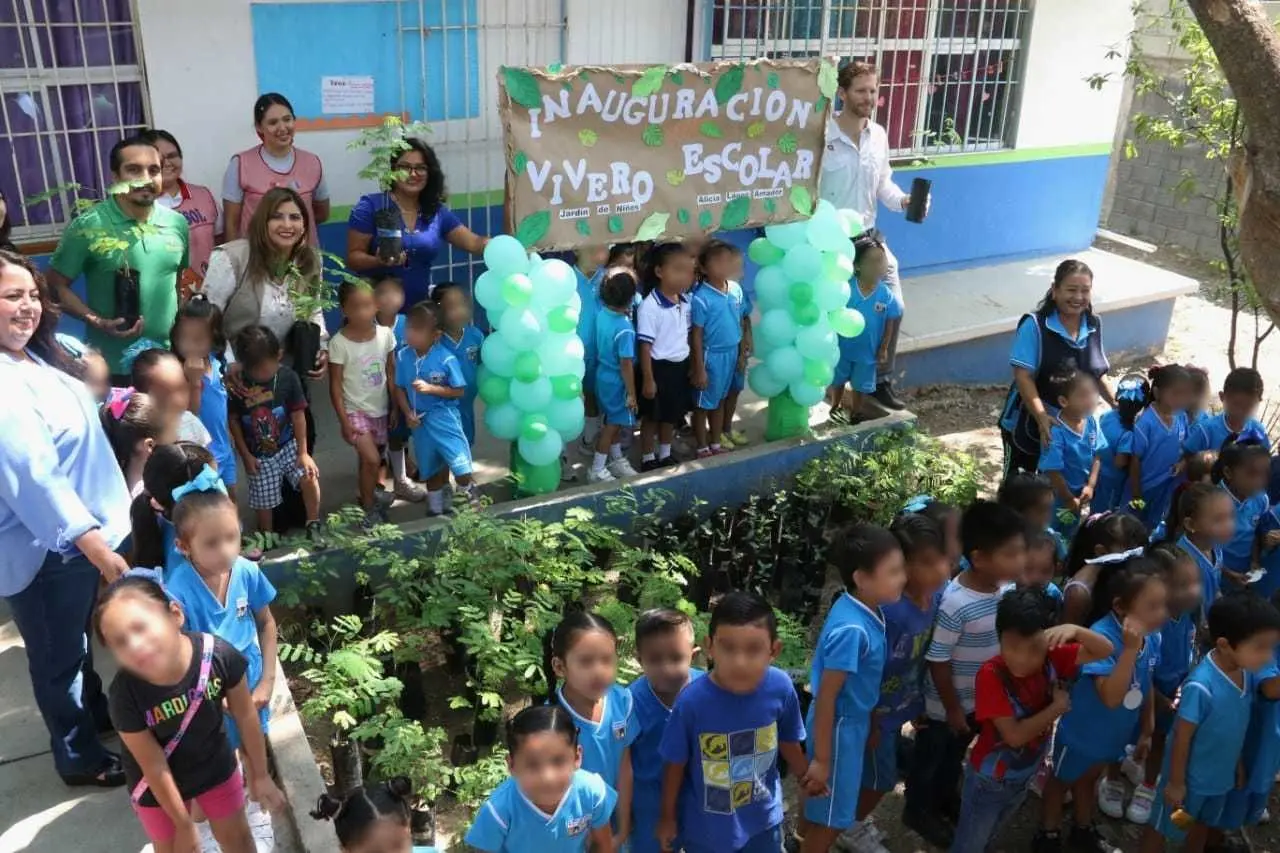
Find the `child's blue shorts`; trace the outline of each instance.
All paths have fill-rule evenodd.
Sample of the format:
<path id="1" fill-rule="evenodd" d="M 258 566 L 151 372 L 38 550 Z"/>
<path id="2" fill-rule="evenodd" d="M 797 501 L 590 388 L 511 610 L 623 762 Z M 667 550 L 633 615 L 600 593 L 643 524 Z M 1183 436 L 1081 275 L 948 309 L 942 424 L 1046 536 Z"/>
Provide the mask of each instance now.
<path id="1" fill-rule="evenodd" d="M 447 466 L 455 477 L 469 475 L 474 471 L 470 445 L 464 433 L 460 412 L 456 409 L 444 408 L 431 413 L 424 419 L 422 425 L 412 432 L 413 448 L 421 476 L 425 479 Z"/>
<path id="2" fill-rule="evenodd" d="M 1182 808 L 1195 818 L 1196 822 L 1212 828 L 1225 828 L 1223 820 L 1227 811 L 1229 794 L 1202 795 L 1188 789 Z M 1168 804 L 1164 797 L 1164 787 L 1162 783 L 1157 791 L 1151 823 L 1167 839 L 1182 840 L 1186 834 L 1172 823 L 1171 816 L 1175 809 Z"/>
<path id="3" fill-rule="evenodd" d="M 694 391 L 694 406 L 700 410 L 708 411 L 718 409 L 730 389 L 734 375 L 737 371 L 738 349 L 734 348 L 710 349 L 704 350 L 704 363 L 707 379 L 707 388 Z"/>
<path id="4" fill-rule="evenodd" d="M 620 375 L 611 377 L 598 372 L 595 390 L 598 405 L 605 424 L 627 427 L 635 426 L 636 415 L 627 405 L 626 389 Z"/>
<path id="5" fill-rule="evenodd" d="M 832 828 L 843 829 L 854 826 L 864 771 L 863 767 L 868 728 L 868 720 L 836 716 L 832 738 L 832 755 L 828 779 L 829 795 L 821 798 L 806 798 L 804 807 L 805 816 L 810 822 Z M 808 755 L 812 758 L 812 736 L 808 742 Z"/>
<path id="6" fill-rule="evenodd" d="M 847 383 L 855 391 L 862 393 L 873 393 L 876 389 L 877 367 L 876 363 L 863 360 L 856 360 L 846 357 L 843 352 L 836 366 L 833 382 L 836 387 L 842 387 Z"/>
<path id="7" fill-rule="evenodd" d="M 881 729 L 878 745 L 874 751 L 869 750 L 864 764 L 861 785 L 863 789 L 885 792 L 893 790 L 899 778 L 899 757 L 901 734 L 899 729 L 889 730 Z"/>
<path id="8" fill-rule="evenodd" d="M 1228 830 L 1240 829 L 1245 826 L 1256 825 L 1259 821 L 1268 804 L 1270 794 L 1238 789 L 1234 789 L 1226 795 L 1226 803 L 1223 808 L 1217 828 Z"/>
<path id="9" fill-rule="evenodd" d="M 1069 784 L 1078 780 L 1092 769 L 1113 759 L 1091 755 L 1087 754 L 1075 747 L 1069 747 L 1064 743 L 1055 738 L 1053 749 L 1053 764 L 1054 774 L 1057 779 Z"/>
<path id="10" fill-rule="evenodd" d="M 459 411 L 464 435 L 469 445 L 474 445 L 476 433 L 475 406 L 475 402 L 474 398 L 464 398 L 460 403 Z"/>
<path id="11" fill-rule="evenodd" d="M 585 373 L 582 382 L 584 392 L 595 397 L 595 390 L 597 382 L 597 359 L 589 357 L 585 359 Z"/>
<path id="12" fill-rule="evenodd" d="M 729 393 L 737 393 L 743 391 L 746 386 L 746 370 L 735 370 L 729 389 Z"/>

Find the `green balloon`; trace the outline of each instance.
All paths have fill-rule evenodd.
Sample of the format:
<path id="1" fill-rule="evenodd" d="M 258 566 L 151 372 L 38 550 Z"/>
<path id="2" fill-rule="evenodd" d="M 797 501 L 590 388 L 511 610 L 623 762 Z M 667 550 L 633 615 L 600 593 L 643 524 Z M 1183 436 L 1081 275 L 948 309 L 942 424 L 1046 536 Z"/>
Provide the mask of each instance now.
<path id="1" fill-rule="evenodd" d="M 794 282 L 791 286 L 789 292 L 789 297 L 794 305 L 798 306 L 813 302 L 814 296 L 814 289 L 808 282 Z"/>
<path id="2" fill-rule="evenodd" d="M 549 430 L 548 421 L 546 417 L 540 414 L 529 414 L 524 417 L 521 428 L 520 437 L 529 441 L 540 441 L 546 436 Z"/>
<path id="3" fill-rule="evenodd" d="M 775 378 L 768 368 L 767 362 L 754 365 L 748 375 L 748 383 L 752 391 L 761 398 L 773 398 L 786 390 L 787 384 Z"/>
<path id="4" fill-rule="evenodd" d="M 502 281 L 501 292 L 503 300 L 510 307 L 523 307 L 528 305 L 532 297 L 533 289 L 532 282 L 528 276 L 522 273 L 514 273 Z"/>
<path id="5" fill-rule="evenodd" d="M 854 274 L 854 266 L 851 258 L 834 251 L 824 254 L 824 260 L 823 277 L 828 280 L 839 282 L 849 282 Z"/>
<path id="6" fill-rule="evenodd" d="M 519 434 L 522 422 L 522 412 L 509 402 L 499 405 L 491 406 L 486 408 L 484 418 L 485 424 L 491 434 L 502 440 L 515 440 Z"/>
<path id="7" fill-rule="evenodd" d="M 531 382 L 513 381 L 510 390 L 511 402 L 522 412 L 534 414 L 543 412 L 552 399 L 552 388 L 549 378 L 541 377 Z"/>
<path id="8" fill-rule="evenodd" d="M 577 330 L 580 314 L 579 310 L 568 305 L 564 305 L 548 311 L 547 320 L 549 329 L 553 332 L 560 333 L 569 333 Z"/>
<path id="9" fill-rule="evenodd" d="M 785 256 L 785 250 L 777 246 L 764 237 L 760 237 L 753 240 L 748 246 L 748 257 L 755 263 L 761 266 L 768 266 L 780 262 Z"/>
<path id="10" fill-rule="evenodd" d="M 764 362 L 770 374 L 778 380 L 784 383 L 790 383 L 802 377 L 804 368 L 804 360 L 794 347 L 782 347 L 770 353 Z"/>
<path id="11" fill-rule="evenodd" d="M 582 393 L 582 382 L 578 377 L 569 374 L 550 377 L 554 396 L 558 400 L 570 400 L 580 398 Z"/>
<path id="12" fill-rule="evenodd" d="M 491 373 L 480 382 L 478 392 L 481 399 L 489 406 L 497 406 L 510 401 L 510 380 Z"/>
<path id="13" fill-rule="evenodd" d="M 827 362 L 805 357 L 803 369 L 803 380 L 808 384 L 824 388 L 830 385 L 834 379 L 834 368 Z"/>
<path id="14" fill-rule="evenodd" d="M 534 466 L 548 465 L 557 462 L 563 447 L 563 441 L 560 435 L 553 430 L 548 429 L 545 435 L 539 439 L 531 440 L 523 436 L 519 439 L 517 446 L 519 454 L 525 461 Z"/>
<path id="15" fill-rule="evenodd" d="M 514 364 L 514 378 L 523 382 L 530 383 L 538 379 L 542 374 L 542 366 L 538 354 L 532 351 L 523 351 L 516 356 Z"/>
<path id="16" fill-rule="evenodd" d="M 819 386 L 799 381 L 793 381 L 789 386 L 790 395 L 799 405 L 807 407 L 815 405 L 822 400 L 825 395 L 825 386 Z"/>
<path id="17" fill-rule="evenodd" d="M 491 334 L 484 341 L 481 348 L 481 361 L 492 372 L 501 376 L 509 378 L 514 375 L 514 367 L 516 352 L 500 334 Z"/>
<path id="18" fill-rule="evenodd" d="M 568 441 L 577 438 L 583 432 L 585 412 L 583 402 L 580 397 L 566 400 L 557 399 L 552 401 L 547 410 L 547 422 L 564 440 Z"/>
<path id="19" fill-rule="evenodd" d="M 865 328 L 865 320 L 861 313 L 855 309 L 846 308 L 839 311 L 831 312 L 828 317 L 832 329 L 841 337 L 853 338 L 861 334 Z"/>
<path id="20" fill-rule="evenodd" d="M 759 326 L 759 337 L 770 345 L 777 346 L 789 344 L 794 338 L 796 334 L 796 324 L 787 310 L 771 310 L 763 313 Z"/>
<path id="21" fill-rule="evenodd" d="M 793 306 L 792 312 L 791 316 L 799 326 L 811 326 L 817 323 L 821 317 L 822 313 L 818 306 L 812 302 Z"/>

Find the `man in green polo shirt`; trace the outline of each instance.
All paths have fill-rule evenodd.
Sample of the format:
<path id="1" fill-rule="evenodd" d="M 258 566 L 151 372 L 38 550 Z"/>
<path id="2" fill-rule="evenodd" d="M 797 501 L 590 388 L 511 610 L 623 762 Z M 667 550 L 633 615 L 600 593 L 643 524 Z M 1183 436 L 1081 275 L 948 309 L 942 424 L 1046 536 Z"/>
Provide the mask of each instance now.
<path id="1" fill-rule="evenodd" d="M 162 190 L 160 152 L 148 141 L 135 137 L 119 141 L 109 153 L 113 185 L 127 184 L 123 191 L 113 195 L 75 219 L 66 229 L 52 258 L 46 276 L 66 313 L 85 321 L 88 341 L 101 350 L 118 384 L 127 372 L 122 365 L 122 352 L 141 336 L 166 345 L 179 303 L 179 276 L 188 265 L 188 223 L 183 215 L 154 202 Z M 116 309 L 115 272 L 126 268 L 137 272 L 141 318 L 126 328 Z M 83 273 L 87 299 L 82 301 L 71 289 L 72 282 Z M 128 243 L 127 250 L 109 245 L 112 240 Z"/>

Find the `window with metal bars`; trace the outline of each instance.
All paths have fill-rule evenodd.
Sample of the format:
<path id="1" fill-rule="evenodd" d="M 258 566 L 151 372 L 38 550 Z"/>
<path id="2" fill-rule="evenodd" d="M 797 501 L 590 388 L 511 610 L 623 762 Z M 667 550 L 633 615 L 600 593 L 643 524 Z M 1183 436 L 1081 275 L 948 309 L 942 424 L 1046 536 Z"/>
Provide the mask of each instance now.
<path id="1" fill-rule="evenodd" d="M 874 64 L 880 71 L 880 99 L 875 118 L 886 127 L 894 156 L 946 154 L 1012 148 L 1023 65 L 1022 53 L 1031 15 L 1031 0 L 703 0 L 709 5 L 708 59 L 835 56 L 842 61 L 861 60 Z"/>
<path id="2" fill-rule="evenodd" d="M 45 202 L 27 206 L 23 200 L 57 187 L 80 184 L 82 198 L 99 198 L 110 183 L 108 157 L 112 145 L 145 126 L 149 112 L 130 0 L 0 0 L 0 192 L 6 201 L 15 239 L 53 238 L 75 214 L 72 194 L 65 191 Z"/>

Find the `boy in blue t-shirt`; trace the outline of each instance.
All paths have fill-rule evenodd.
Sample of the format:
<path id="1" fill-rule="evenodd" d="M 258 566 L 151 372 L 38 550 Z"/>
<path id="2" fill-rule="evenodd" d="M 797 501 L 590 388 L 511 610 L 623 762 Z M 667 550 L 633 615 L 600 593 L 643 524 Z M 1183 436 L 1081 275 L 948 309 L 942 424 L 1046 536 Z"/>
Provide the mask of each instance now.
<path id="1" fill-rule="evenodd" d="M 629 270 L 612 270 L 599 289 L 602 307 L 595 320 L 596 356 L 596 382 L 595 393 L 604 421 L 596 441 L 592 466 L 588 474 L 588 481 L 592 483 L 605 482 L 624 477 L 632 476 L 636 473 L 624 455 L 621 443 L 622 431 L 634 428 L 636 422 L 637 400 L 635 382 L 636 333 L 630 317 L 637 285 L 634 276 Z"/>
<path id="2" fill-rule="evenodd" d="M 1056 496 L 1053 527 L 1066 538 L 1073 536 L 1096 488 L 1100 469 L 1100 454 L 1107 442 L 1092 414 L 1099 400 L 1096 380 L 1090 375 L 1071 367 L 1055 373 L 1050 380 L 1060 408 L 1050 431 L 1050 440 L 1040 457 L 1039 470 L 1049 478 Z"/>
<path id="3" fill-rule="evenodd" d="M 465 393 L 460 402 L 459 409 L 465 435 L 469 444 L 475 445 L 475 401 L 478 395 L 478 377 L 484 334 L 472 322 L 471 306 L 464 290 L 454 282 L 442 282 L 434 286 L 431 299 L 440 306 L 443 324 L 439 343 L 458 360 L 465 382 Z"/>
<path id="4" fill-rule="evenodd" d="M 1263 378 L 1254 368 L 1234 368 L 1225 378 L 1222 391 L 1218 395 L 1224 409 L 1217 414 L 1204 417 L 1190 425 L 1183 446 L 1184 455 L 1190 455 L 1206 451 L 1217 453 L 1230 436 L 1248 432 L 1255 434 L 1260 442 L 1270 450 L 1270 444 L 1265 426 L 1255 418 L 1261 403 L 1264 391 Z"/>
<path id="5" fill-rule="evenodd" d="M 601 245 L 579 247 L 574 253 L 576 281 L 580 305 L 576 332 L 584 347 L 585 373 L 583 379 L 583 394 L 585 414 L 585 424 L 580 446 L 584 452 L 591 452 L 601 427 L 601 414 L 595 394 L 597 356 L 596 351 L 595 320 L 601 309 L 599 289 L 604 273 L 604 264 L 608 257 L 608 247 Z"/>
<path id="6" fill-rule="evenodd" d="M 839 337 L 840 356 L 829 393 L 833 419 L 839 420 L 841 400 L 846 383 L 851 387 L 847 417 L 849 422 L 857 422 L 864 395 L 874 393 L 880 365 L 888 363 L 888 344 L 893 338 L 903 315 L 902 306 L 883 279 L 889 269 L 885 246 L 878 236 L 864 233 L 855 239 L 855 277 L 848 307 L 859 312 L 865 321 L 865 330 L 854 338 Z"/>
<path id="7" fill-rule="evenodd" d="M 441 330 L 440 306 L 432 302 L 423 302 L 413 307 L 408 318 L 406 332 L 407 346 L 396 352 L 396 371 L 394 393 L 398 409 L 411 428 L 415 454 L 421 474 L 427 478 L 428 515 L 444 515 L 444 491 L 451 471 L 461 490 L 474 502 L 473 463 L 470 446 L 465 434 L 458 403 L 466 393 L 466 379 L 459 361 L 448 348 L 440 344 Z"/>
<path id="8" fill-rule="evenodd" d="M 809 766 L 801 745 L 806 737 L 798 699 L 790 677 L 771 665 L 780 650 L 775 612 L 766 601 L 748 592 L 729 592 L 713 607 L 706 652 L 715 665 L 710 674 L 689 684 L 676 700 L 659 749 L 665 764 L 657 839 L 669 851 L 678 835 L 685 853 L 777 853 L 782 843 L 783 802 L 778 765 L 780 755 L 796 779 L 804 776 Z"/>
<path id="9" fill-rule="evenodd" d="M 631 849 L 635 853 L 657 853 L 661 850 L 655 834 L 661 811 L 661 791 L 664 765 L 659 750 L 676 699 L 689 683 L 705 675 L 703 670 L 692 668 L 695 645 L 693 623 L 687 615 L 677 610 L 659 608 L 646 611 L 637 618 L 635 630 L 635 654 L 644 674 L 629 686 L 640 731 L 630 750 L 633 779 Z M 679 849 L 678 839 L 672 847 Z"/>

